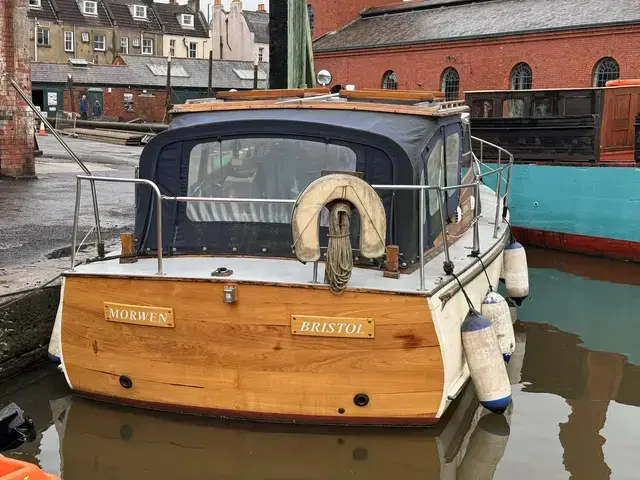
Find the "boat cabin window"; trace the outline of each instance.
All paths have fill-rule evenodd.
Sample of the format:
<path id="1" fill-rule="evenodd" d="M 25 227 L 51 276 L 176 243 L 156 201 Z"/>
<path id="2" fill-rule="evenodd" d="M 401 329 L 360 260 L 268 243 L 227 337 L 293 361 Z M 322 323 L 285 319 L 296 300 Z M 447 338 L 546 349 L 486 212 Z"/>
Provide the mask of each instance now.
<path id="1" fill-rule="evenodd" d="M 448 186 L 459 185 L 460 137 L 459 133 L 454 133 L 446 136 L 446 185 Z"/>
<path id="2" fill-rule="evenodd" d="M 443 158 L 443 151 L 442 140 L 438 140 L 429 157 L 427 163 L 427 184 L 431 186 L 444 186 Z M 429 190 L 429 195 L 428 199 L 429 203 L 429 213 L 431 217 L 438 212 L 438 192 L 435 190 Z"/>
<path id="3" fill-rule="evenodd" d="M 188 196 L 197 197 L 245 198 L 266 199 L 295 199 L 301 191 L 325 171 L 356 172 L 357 154 L 350 148 L 343 145 L 328 143 L 321 140 L 292 138 L 266 138 L 258 137 L 211 141 L 195 144 L 189 155 Z M 187 216 L 193 222 L 237 222 L 290 223 L 293 204 L 257 203 L 214 203 L 190 202 L 187 207 Z"/>

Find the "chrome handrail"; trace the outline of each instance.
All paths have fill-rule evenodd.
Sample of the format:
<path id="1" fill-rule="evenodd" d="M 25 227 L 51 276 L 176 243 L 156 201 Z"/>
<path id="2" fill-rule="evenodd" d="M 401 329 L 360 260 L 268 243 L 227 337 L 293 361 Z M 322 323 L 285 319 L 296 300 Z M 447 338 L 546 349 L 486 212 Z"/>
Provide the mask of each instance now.
<path id="1" fill-rule="evenodd" d="M 443 249 L 445 257 L 444 269 L 447 276 L 453 272 L 453 265 L 450 258 L 449 245 L 446 229 L 446 216 L 444 208 L 443 194 L 448 191 L 462 190 L 474 187 L 476 200 L 474 208 L 473 229 L 473 240 L 472 255 L 477 256 L 480 252 L 478 219 L 481 215 L 480 208 L 480 184 L 486 176 L 497 174 L 498 178 L 496 196 L 496 208 L 493 239 L 498 237 L 500 214 L 499 210 L 500 204 L 504 199 L 502 218 L 506 217 L 508 197 L 510 190 L 511 175 L 514 156 L 504 149 L 495 145 L 472 136 L 471 139 L 480 142 L 481 155 L 479 160 L 480 168 L 484 166 L 483 159 L 484 145 L 497 148 L 501 152 L 506 152 L 509 157 L 509 162 L 487 172 L 474 173 L 475 181 L 468 184 L 449 186 L 445 187 L 425 185 L 372 185 L 372 188 L 379 190 L 411 190 L 420 192 L 419 209 L 419 239 L 420 249 L 419 254 L 420 286 L 419 290 L 424 290 L 425 254 L 424 224 L 425 220 L 425 196 L 427 191 L 433 190 L 437 192 L 438 204 L 442 229 Z M 91 182 L 108 182 L 142 184 L 150 186 L 154 193 L 156 201 L 157 255 L 157 275 L 163 275 L 162 206 L 162 201 L 184 202 L 225 203 L 295 204 L 296 199 L 227 198 L 217 197 L 166 196 L 161 193 L 158 187 L 153 181 L 136 178 L 101 177 L 89 175 L 77 175 L 76 197 L 73 226 L 71 260 L 71 272 L 75 269 L 78 222 L 80 206 L 81 186 L 81 180 L 87 180 Z M 505 194 L 501 195 L 504 170 L 508 170 L 506 182 Z M 313 282 L 317 282 L 318 262 L 314 262 Z"/>

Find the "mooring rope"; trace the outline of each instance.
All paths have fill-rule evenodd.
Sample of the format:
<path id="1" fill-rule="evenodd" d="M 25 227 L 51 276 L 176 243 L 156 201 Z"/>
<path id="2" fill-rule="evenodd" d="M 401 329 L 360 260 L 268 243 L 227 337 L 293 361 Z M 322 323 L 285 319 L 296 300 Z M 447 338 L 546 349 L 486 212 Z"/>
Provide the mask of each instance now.
<path id="1" fill-rule="evenodd" d="M 325 278 L 332 293 L 337 295 L 342 294 L 351 276 L 353 268 L 353 260 L 350 235 L 351 204 L 347 202 L 336 202 L 331 208 L 329 226 L 329 235 L 325 273 Z"/>

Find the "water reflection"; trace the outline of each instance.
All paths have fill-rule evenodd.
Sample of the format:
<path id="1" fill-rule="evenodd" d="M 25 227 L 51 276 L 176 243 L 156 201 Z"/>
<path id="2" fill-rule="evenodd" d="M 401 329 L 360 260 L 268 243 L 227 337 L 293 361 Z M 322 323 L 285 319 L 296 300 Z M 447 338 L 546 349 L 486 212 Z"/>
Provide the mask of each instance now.
<path id="1" fill-rule="evenodd" d="M 168 479 L 200 477 L 234 479 L 259 479 L 374 478 L 456 478 L 465 479 L 492 478 L 495 467 L 504 453 L 509 433 L 507 418 L 493 415 L 480 407 L 472 390 L 468 388 L 454 413 L 443 427 L 426 431 L 384 431 L 377 429 L 323 429 L 303 427 L 289 427 L 208 421 L 202 419 L 147 412 L 100 403 L 75 397 L 66 397 L 67 406 L 56 419 L 56 429 L 60 434 L 60 452 L 63 479 Z"/>

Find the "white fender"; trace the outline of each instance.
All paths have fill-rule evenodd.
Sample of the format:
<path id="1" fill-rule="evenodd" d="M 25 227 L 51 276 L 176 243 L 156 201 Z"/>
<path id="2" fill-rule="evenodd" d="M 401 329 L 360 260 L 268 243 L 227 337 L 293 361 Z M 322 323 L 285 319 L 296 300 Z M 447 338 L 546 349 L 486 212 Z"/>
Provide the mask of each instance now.
<path id="1" fill-rule="evenodd" d="M 529 294 L 529 286 L 528 269 L 526 253 L 524 247 L 519 243 L 515 241 L 506 246 L 503 255 L 505 282 L 506 289 L 508 296 L 512 298 L 519 306 Z"/>
<path id="2" fill-rule="evenodd" d="M 365 181 L 353 175 L 341 174 L 331 174 L 319 178 L 314 181 L 299 194 L 293 209 L 291 223 L 295 253 L 298 259 L 303 262 L 314 262 L 320 258 L 319 230 L 319 216 L 322 209 L 326 204 L 334 200 L 343 199 L 348 201 L 355 206 L 360 216 L 360 254 L 367 258 L 377 258 L 385 255 L 386 217 L 384 207 L 377 192 Z"/>
<path id="3" fill-rule="evenodd" d="M 492 324 L 497 337 L 500 348 L 504 360 L 508 364 L 515 348 L 515 339 L 512 319 L 508 304 L 504 298 L 498 293 L 494 291 L 489 291 L 481 306 L 481 312 Z"/>
<path id="4" fill-rule="evenodd" d="M 471 377 L 481 404 L 487 409 L 495 413 L 503 413 L 511 402 L 511 387 L 506 368 L 494 329 L 489 320 L 476 311 L 471 311 L 466 317 L 461 326 L 462 342 Z"/>

